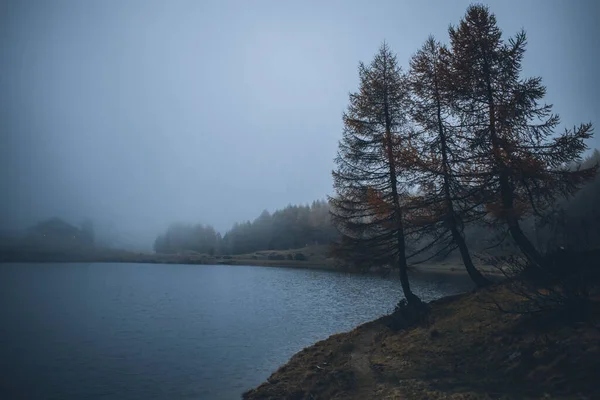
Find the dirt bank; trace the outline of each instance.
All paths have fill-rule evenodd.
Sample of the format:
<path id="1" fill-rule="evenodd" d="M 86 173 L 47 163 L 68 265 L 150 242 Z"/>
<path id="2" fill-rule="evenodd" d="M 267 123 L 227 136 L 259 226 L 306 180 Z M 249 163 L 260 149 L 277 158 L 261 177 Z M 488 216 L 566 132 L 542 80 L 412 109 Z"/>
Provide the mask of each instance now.
<path id="1" fill-rule="evenodd" d="M 547 399 L 599 399 L 600 395 L 597 372 L 600 368 L 600 337 L 598 303 L 595 304 L 595 319 L 590 323 L 570 325 L 550 320 L 543 322 L 522 316 L 502 314 L 492 308 L 489 302 L 490 296 L 512 299 L 512 295 L 500 285 L 488 290 L 442 299 L 432 303 L 427 321 L 420 326 L 397 332 L 388 328 L 389 316 L 363 325 L 350 332 L 333 336 L 299 352 L 260 386 L 244 394 L 245 400 L 268 399 Z"/>

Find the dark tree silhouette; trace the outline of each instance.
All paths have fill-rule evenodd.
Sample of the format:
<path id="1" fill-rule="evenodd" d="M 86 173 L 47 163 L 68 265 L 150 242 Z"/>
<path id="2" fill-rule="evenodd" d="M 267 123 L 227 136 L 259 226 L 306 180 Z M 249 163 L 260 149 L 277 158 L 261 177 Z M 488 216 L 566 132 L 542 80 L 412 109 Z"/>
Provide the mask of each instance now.
<path id="1" fill-rule="evenodd" d="M 399 269 L 402 288 L 408 304 L 420 304 L 420 299 L 411 291 L 407 271 L 401 195 L 405 192 L 400 173 L 396 167 L 395 152 L 408 136 L 406 126 L 407 121 L 408 87 L 406 79 L 397 63 L 396 57 L 384 42 L 370 65 L 359 63 L 360 91 L 350 95 L 350 103 L 344 117 L 344 129 L 336 161 L 337 168 L 333 173 L 335 196 L 330 199 L 332 207 L 332 220 L 343 236 L 335 254 L 352 262 L 362 254 L 372 257 L 372 263 L 390 263 Z"/>
<path id="2" fill-rule="evenodd" d="M 452 59 L 452 88 L 455 112 L 460 115 L 464 139 L 469 141 L 468 153 L 463 155 L 463 161 L 469 165 L 472 184 L 480 189 L 478 195 L 472 197 L 472 202 L 485 204 L 490 214 L 505 222 L 514 241 L 527 258 L 534 264 L 540 265 L 544 262 L 540 253 L 523 231 L 520 222 L 525 215 L 532 213 L 542 216 L 543 209 L 554 202 L 558 195 L 570 195 L 587 179 L 592 177 L 596 171 L 588 170 L 569 171 L 566 164 L 579 158 L 586 147 L 584 140 L 592 136 L 592 124 L 584 124 L 557 137 L 551 136 L 559 123 L 559 117 L 551 113 L 551 106 L 540 103 L 547 92 L 539 77 L 521 79 L 521 65 L 526 45 L 526 34 L 522 31 L 507 41 L 503 40 L 494 15 L 483 5 L 471 5 L 457 27 L 450 27 Z"/>
<path id="3" fill-rule="evenodd" d="M 466 201 L 460 179 L 462 142 L 456 138 L 456 128 L 451 124 L 450 97 L 447 80 L 451 78 L 449 71 L 449 53 L 431 36 L 411 59 L 409 76 L 412 93 L 412 116 L 419 129 L 412 143 L 412 148 L 404 148 L 398 161 L 402 164 L 418 171 L 418 184 L 421 190 L 418 196 L 412 196 L 412 205 L 408 220 L 414 225 L 430 235 L 445 252 L 458 248 L 467 271 L 472 280 L 480 287 L 486 285 L 490 282 L 476 269 L 468 249 L 463 232 L 465 219 L 469 217 L 471 205 Z"/>

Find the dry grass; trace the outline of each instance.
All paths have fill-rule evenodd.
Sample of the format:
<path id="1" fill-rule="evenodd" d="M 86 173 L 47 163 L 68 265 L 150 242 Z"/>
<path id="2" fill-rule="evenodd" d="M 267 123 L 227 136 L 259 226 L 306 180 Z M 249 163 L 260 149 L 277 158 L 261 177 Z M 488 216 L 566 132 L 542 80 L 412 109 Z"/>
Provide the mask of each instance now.
<path id="1" fill-rule="evenodd" d="M 237 265 L 274 266 L 298 268 L 334 270 L 335 266 L 334 261 L 328 257 L 328 246 L 324 245 L 310 246 L 302 248 L 286 250 L 267 250 L 246 254 L 229 256 L 229 257 L 217 260 L 218 264 Z M 297 260 L 292 258 L 298 253 L 300 253 L 307 259 L 303 260 Z M 270 259 L 269 257 L 275 255 L 280 256 L 284 259 Z"/>
<path id="2" fill-rule="evenodd" d="M 270 377 L 267 382 L 245 394 L 244 399 L 596 399 L 600 398 L 600 385 L 596 374 L 600 369 L 600 329 L 592 323 L 568 326 L 551 318 L 544 320 L 523 316 L 502 314 L 488 306 L 490 296 L 507 301 L 519 301 L 501 285 L 484 291 L 448 298 L 431 303 L 430 314 L 425 324 L 397 333 L 388 328 L 389 316 L 358 327 L 349 333 L 335 335 L 300 352 Z M 595 303 L 595 316 L 598 317 L 598 303 Z"/>
<path id="3" fill-rule="evenodd" d="M 443 260 L 431 261 L 412 265 L 409 261 L 409 265 L 413 268 L 418 271 L 441 273 L 466 274 L 466 270 L 463 262 L 461 258 L 458 254 L 453 253 Z M 495 267 L 484 261 L 487 258 L 475 252 L 472 257 L 475 259 L 477 269 L 485 275 L 501 275 L 501 272 Z"/>

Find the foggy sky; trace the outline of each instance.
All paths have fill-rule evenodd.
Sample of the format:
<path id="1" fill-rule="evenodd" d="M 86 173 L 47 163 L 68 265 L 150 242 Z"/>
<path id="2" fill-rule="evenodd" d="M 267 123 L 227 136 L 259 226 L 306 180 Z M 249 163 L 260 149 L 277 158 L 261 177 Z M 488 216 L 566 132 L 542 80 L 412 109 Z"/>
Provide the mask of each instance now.
<path id="1" fill-rule="evenodd" d="M 157 233 L 173 221 L 210 223 L 223 232 L 235 222 L 255 218 L 264 208 L 271 211 L 291 203 L 306 203 L 331 193 L 331 171 L 342 127 L 341 117 L 348 101 L 348 93 L 358 88 L 357 62 L 370 61 L 384 39 L 389 43 L 406 69 L 409 59 L 430 34 L 447 43 L 447 27 L 460 21 L 470 1 L 226 1 L 74 0 L 0 1 L 0 228 L 15 229 L 55 215 L 76 224 L 89 217 L 99 226 L 112 226 L 134 242 L 150 245 Z M 589 121 L 597 123 L 600 112 L 598 73 L 599 6 L 596 1 L 488 1 L 506 35 L 525 27 L 530 40 L 524 63 L 526 75 L 541 75 L 548 88 L 547 100 L 562 117 L 562 128 Z M 598 137 L 590 145 L 600 147 Z"/>

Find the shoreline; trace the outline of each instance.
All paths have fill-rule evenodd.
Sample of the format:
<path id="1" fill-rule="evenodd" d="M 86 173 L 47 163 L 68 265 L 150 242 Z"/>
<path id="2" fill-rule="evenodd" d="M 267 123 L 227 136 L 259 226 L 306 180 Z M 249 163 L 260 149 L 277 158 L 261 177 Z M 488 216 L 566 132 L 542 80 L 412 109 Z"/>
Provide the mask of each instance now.
<path id="1" fill-rule="evenodd" d="M 397 331 L 390 326 L 394 318 L 389 315 L 361 325 L 348 332 L 333 335 L 298 352 L 261 384 L 241 395 L 244 400 L 291 399 L 303 400 L 322 399 L 413 399 L 417 400 L 468 399 L 542 399 L 600 398 L 600 386 L 596 385 L 595 371 L 600 364 L 600 330 L 592 324 L 567 326 L 558 319 L 540 326 L 528 316 L 502 313 L 495 309 L 481 306 L 492 298 L 513 302 L 520 302 L 500 283 L 490 288 L 442 298 L 429 303 L 429 313 L 424 322 Z M 595 302 L 596 316 L 600 316 L 600 304 Z"/>
<path id="2" fill-rule="evenodd" d="M 269 260 L 235 259 L 226 260 L 212 259 L 177 259 L 154 257 L 104 257 L 74 256 L 64 257 L 28 255 L 16 257 L 6 257 L 0 253 L 0 263 L 42 263 L 46 264 L 57 263 L 125 263 L 150 264 L 197 265 L 242 266 L 269 267 L 314 270 L 343 273 L 374 275 L 396 278 L 398 274 L 395 270 L 390 271 L 374 270 L 366 271 L 338 268 L 330 263 L 290 260 Z M 421 274 L 445 276 L 468 277 L 466 269 L 455 266 L 447 266 L 440 263 L 432 263 L 427 265 L 409 266 L 409 272 L 416 274 Z M 501 276 L 498 272 L 488 268 L 480 268 L 483 273 L 490 276 Z"/>
<path id="3" fill-rule="evenodd" d="M 346 273 L 376 275 L 396 277 L 399 273 L 395 270 L 377 269 L 366 271 L 336 267 L 333 260 L 322 257 L 316 257 L 303 260 L 252 258 L 246 255 L 226 256 L 191 255 L 181 254 L 161 254 L 137 253 L 115 250 L 116 251 L 85 253 L 46 252 L 0 251 L 0 263 L 129 263 L 152 264 L 199 265 L 219 265 L 272 267 L 317 270 Z M 415 274 L 433 274 L 441 276 L 469 276 L 460 260 L 452 259 L 436 262 L 431 262 L 414 265 L 409 265 L 409 271 Z M 480 271 L 495 278 L 502 275 L 491 266 L 479 266 Z M 307 249 L 291 250 L 299 252 Z"/>

